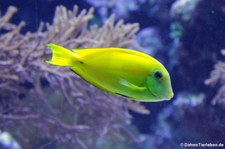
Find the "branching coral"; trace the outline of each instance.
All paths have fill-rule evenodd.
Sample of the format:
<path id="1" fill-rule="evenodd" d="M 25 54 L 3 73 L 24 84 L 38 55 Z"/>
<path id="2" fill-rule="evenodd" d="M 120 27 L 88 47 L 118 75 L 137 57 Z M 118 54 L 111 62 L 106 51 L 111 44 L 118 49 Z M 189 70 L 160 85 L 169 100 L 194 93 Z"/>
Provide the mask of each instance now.
<path id="1" fill-rule="evenodd" d="M 206 86 L 207 85 L 216 86 L 214 85 L 219 84 L 220 86 L 220 87 L 213 100 L 212 104 L 214 104 L 218 103 L 224 105 L 225 105 L 225 84 L 224 86 L 225 82 L 225 62 L 219 62 L 214 66 L 214 70 L 211 73 L 209 78 L 205 81 Z"/>
<path id="2" fill-rule="evenodd" d="M 37 32 L 33 33 L 28 32 L 24 35 L 20 33 L 26 22 L 22 22 L 18 25 L 10 23 L 10 19 L 17 10 L 15 7 L 9 7 L 5 15 L 0 17 L 0 29 L 1 33 L 0 40 L 0 120 L 0 128 L 13 134 L 21 144 L 27 148 L 32 148 L 28 142 L 37 138 L 53 138 L 59 142 L 68 142 L 79 144 L 80 148 L 87 148 L 86 141 L 94 136 L 107 136 L 107 134 L 114 134 L 123 136 L 120 132 L 122 129 L 128 131 L 126 127 L 130 122 L 130 116 L 127 109 L 131 109 L 141 113 L 149 113 L 144 107 L 138 103 L 126 100 L 121 97 L 115 97 L 101 91 L 87 83 L 77 76 L 70 72 L 68 68 L 61 68 L 47 65 L 44 61 L 49 59 L 51 53 L 44 44 L 51 43 L 59 44 L 68 48 L 91 47 L 126 47 L 132 45 L 134 37 L 139 28 L 137 24 L 124 24 L 122 20 L 116 23 L 112 15 L 102 27 L 92 26 L 88 30 L 88 24 L 93 15 L 93 9 L 85 10 L 78 13 L 78 6 L 74 7 L 73 11 L 69 11 L 65 7 L 61 6 L 56 9 L 54 20 L 52 24 L 46 23 L 41 23 Z M 36 136 L 30 135 L 35 132 Z"/>

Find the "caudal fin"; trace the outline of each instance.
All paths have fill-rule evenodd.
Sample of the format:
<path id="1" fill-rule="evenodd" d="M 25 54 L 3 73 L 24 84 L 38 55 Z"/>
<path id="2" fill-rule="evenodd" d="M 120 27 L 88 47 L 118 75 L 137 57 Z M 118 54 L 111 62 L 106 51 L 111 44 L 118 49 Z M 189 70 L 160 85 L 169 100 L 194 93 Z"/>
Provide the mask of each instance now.
<path id="1" fill-rule="evenodd" d="M 52 51 L 52 59 L 48 61 L 45 61 L 48 63 L 53 65 L 64 66 L 73 66 L 78 60 L 79 62 L 79 56 L 75 53 L 61 46 L 54 44 L 50 43 L 52 44 L 47 44 L 47 45 Z"/>

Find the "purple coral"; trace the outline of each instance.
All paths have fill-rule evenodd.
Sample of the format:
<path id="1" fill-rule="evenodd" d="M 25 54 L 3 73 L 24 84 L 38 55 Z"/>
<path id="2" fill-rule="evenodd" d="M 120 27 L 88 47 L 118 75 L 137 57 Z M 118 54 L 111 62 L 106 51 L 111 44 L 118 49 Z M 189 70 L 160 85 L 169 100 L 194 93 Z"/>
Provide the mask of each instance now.
<path id="1" fill-rule="evenodd" d="M 117 134 L 122 129 L 127 129 L 125 126 L 130 123 L 130 116 L 127 109 L 132 109 L 144 113 L 148 112 L 144 107 L 137 103 L 113 96 L 101 91 L 87 83 L 66 68 L 60 68 L 47 65 L 44 61 L 48 59 L 51 51 L 46 48 L 45 44 L 50 43 L 54 43 L 62 45 L 68 48 L 83 47 L 105 47 L 110 46 L 125 47 L 131 45 L 135 34 L 139 29 L 138 24 L 125 24 L 122 20 L 116 23 L 113 16 L 108 19 L 103 27 L 91 26 L 89 30 L 88 22 L 93 16 L 93 9 L 83 10 L 79 13 L 77 6 L 71 11 L 62 6 L 56 8 L 54 20 L 52 24 L 46 23 L 41 23 L 38 30 L 34 33 L 21 34 L 20 32 L 26 22 L 22 22 L 18 25 L 10 23 L 10 19 L 17 10 L 15 7 L 9 7 L 7 13 L 0 17 L 0 29 L 2 33 L 0 36 L 0 66 L 1 70 L 0 75 L 0 129 L 12 133 L 24 148 L 33 148 L 29 141 L 35 142 L 40 138 L 48 138 L 50 142 L 55 140 L 58 142 L 70 142 L 74 144 L 78 144 L 83 149 L 87 148 L 87 140 L 97 135 L 107 136 L 107 134 Z"/>

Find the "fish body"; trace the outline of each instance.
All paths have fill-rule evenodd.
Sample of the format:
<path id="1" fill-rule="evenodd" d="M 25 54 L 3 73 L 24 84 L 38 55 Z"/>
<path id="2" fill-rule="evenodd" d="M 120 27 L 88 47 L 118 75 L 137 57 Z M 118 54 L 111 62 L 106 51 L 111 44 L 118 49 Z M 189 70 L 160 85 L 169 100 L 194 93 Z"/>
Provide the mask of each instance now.
<path id="1" fill-rule="evenodd" d="M 52 51 L 52 59 L 47 63 L 60 66 L 69 66 L 73 72 L 77 74 L 90 83 L 99 88 L 112 94 L 121 95 L 135 100 L 148 102 L 159 101 L 172 98 L 173 97 L 173 93 L 169 74 L 165 68 L 162 64 L 152 57 L 143 53 L 136 51 L 127 49 L 119 48 L 96 48 L 78 49 L 74 49 L 71 51 L 65 48 L 58 45 L 52 44 L 48 44 L 48 46 Z"/>

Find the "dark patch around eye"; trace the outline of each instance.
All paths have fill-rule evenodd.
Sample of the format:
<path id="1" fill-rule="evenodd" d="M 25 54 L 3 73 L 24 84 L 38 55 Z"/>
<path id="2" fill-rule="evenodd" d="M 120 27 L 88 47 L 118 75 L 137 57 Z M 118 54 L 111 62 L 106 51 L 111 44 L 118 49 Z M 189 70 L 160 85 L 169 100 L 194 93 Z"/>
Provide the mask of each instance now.
<path id="1" fill-rule="evenodd" d="M 154 77 L 158 79 L 162 78 L 163 76 L 161 72 L 157 71 L 156 73 L 155 71 Z"/>

